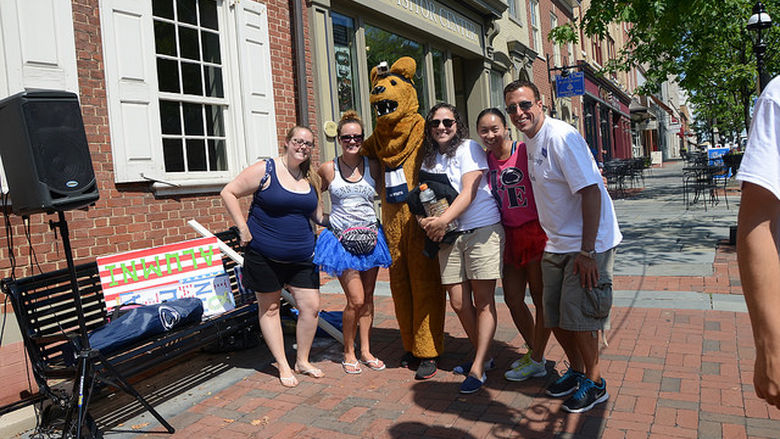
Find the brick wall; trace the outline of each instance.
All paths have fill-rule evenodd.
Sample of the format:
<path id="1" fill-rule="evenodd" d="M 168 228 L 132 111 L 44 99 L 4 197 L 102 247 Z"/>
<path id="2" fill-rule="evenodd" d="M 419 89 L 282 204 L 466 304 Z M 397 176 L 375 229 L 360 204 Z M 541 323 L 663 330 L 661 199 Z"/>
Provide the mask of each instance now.
<path id="1" fill-rule="evenodd" d="M 218 194 L 157 197 L 150 190 L 148 184 L 115 184 L 114 180 L 103 65 L 98 0 L 73 0 L 74 27 L 82 113 L 101 198 L 87 211 L 75 210 L 66 212 L 76 263 L 91 260 L 101 255 L 170 243 L 198 236 L 185 223 L 193 217 L 212 230 L 223 230 L 230 225 Z M 294 125 L 297 119 L 292 24 L 292 12 L 288 1 L 267 1 L 269 17 L 269 30 L 279 145 L 283 142 L 287 129 Z M 60 238 L 49 229 L 48 219 L 57 219 L 55 215 L 36 214 L 30 217 L 30 242 L 42 272 L 65 267 L 65 259 Z M 16 276 L 23 277 L 38 271 L 30 267 L 31 257 L 21 217 L 10 215 L 14 241 L 13 255 L 16 260 Z M 309 106 L 309 120 L 317 120 L 312 99 L 311 56 L 308 45 L 308 15 L 304 9 Z M 10 276 L 10 254 L 5 242 L 7 233 L 3 229 L 0 233 L 0 277 Z M 315 150 L 315 163 L 320 155 Z"/>
<path id="2" fill-rule="evenodd" d="M 148 184 L 114 184 L 114 178 L 104 76 L 98 0 L 72 0 L 76 52 L 82 113 L 100 196 L 95 206 L 86 211 L 76 210 L 66 212 L 75 263 L 89 262 L 99 256 L 196 238 L 198 236 L 185 222 L 194 218 L 210 230 L 223 230 L 231 225 L 218 194 L 157 197 L 150 190 Z M 287 130 L 296 123 L 297 117 L 291 5 L 288 1 L 268 0 L 267 5 L 278 139 L 281 146 Z M 38 273 L 38 268 L 30 268 L 31 261 L 36 260 L 42 272 L 66 267 L 61 238 L 49 229 L 48 221 L 57 219 L 56 215 L 35 214 L 30 217 L 28 246 L 22 219 L 13 215 L 9 217 L 13 234 L 13 248 L 9 253 L 5 228 L 0 231 L 0 278 L 11 276 L 11 258 L 15 258 L 17 278 Z M 307 14 L 305 0 L 301 0 L 304 8 L 309 121 L 316 121 L 311 75 L 311 55 L 309 47 Z M 1 377 L 8 373 L 23 377 L 23 362 L 18 358 L 12 363 L 0 363 Z M 5 387 L 0 392 L 0 404 L 9 398 L 17 399 L 19 390 Z M 0 348 L 1 358 L 20 349 L 19 343 Z M 320 154 L 315 150 L 313 154 L 316 163 Z M 249 200 L 243 200 L 246 208 Z"/>

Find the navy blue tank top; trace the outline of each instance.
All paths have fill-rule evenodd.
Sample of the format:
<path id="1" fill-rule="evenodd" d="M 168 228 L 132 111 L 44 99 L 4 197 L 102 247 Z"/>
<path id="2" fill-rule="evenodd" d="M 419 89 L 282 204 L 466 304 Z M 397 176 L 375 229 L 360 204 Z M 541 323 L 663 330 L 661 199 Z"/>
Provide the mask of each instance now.
<path id="1" fill-rule="evenodd" d="M 315 212 L 318 204 L 317 196 L 314 189 L 310 187 L 309 192 L 304 194 L 290 191 L 282 187 L 276 175 L 275 164 L 272 159 L 267 159 L 266 173 L 270 176 L 270 183 L 264 191 L 261 187 L 255 192 L 249 214 L 247 223 L 252 235 L 251 248 L 271 259 L 282 262 L 301 262 L 309 260 L 313 255 L 315 244 L 315 238 L 309 220 L 310 216 Z"/>

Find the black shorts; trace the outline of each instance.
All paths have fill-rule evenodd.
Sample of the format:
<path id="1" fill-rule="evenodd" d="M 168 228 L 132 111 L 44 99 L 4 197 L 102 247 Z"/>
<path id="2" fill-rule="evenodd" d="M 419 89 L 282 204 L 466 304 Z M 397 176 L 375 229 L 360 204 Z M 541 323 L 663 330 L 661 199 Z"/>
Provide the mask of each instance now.
<path id="1" fill-rule="evenodd" d="M 319 273 L 315 264 L 311 261 L 285 263 L 272 260 L 249 248 L 244 254 L 243 279 L 243 287 L 258 293 L 268 293 L 281 290 L 286 285 L 300 288 L 319 289 Z"/>

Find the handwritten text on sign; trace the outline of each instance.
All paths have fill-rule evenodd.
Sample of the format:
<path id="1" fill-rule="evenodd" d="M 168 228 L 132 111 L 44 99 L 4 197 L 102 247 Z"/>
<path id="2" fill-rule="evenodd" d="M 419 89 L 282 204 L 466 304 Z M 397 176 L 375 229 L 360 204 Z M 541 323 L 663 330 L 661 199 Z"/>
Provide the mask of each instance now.
<path id="1" fill-rule="evenodd" d="M 210 315 L 232 309 L 232 295 L 229 285 L 225 288 L 224 268 L 222 264 L 222 256 L 215 237 L 208 237 L 154 248 L 139 250 L 103 257 L 97 259 L 107 311 L 124 303 L 151 304 L 182 297 L 200 297 L 204 305 L 204 315 Z"/>

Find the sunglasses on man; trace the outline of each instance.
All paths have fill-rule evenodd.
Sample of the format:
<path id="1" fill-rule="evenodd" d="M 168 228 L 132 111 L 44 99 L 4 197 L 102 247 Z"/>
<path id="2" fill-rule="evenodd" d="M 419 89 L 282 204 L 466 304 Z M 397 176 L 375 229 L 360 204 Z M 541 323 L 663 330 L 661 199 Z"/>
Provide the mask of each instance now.
<path id="1" fill-rule="evenodd" d="M 359 142 L 363 141 L 365 135 L 361 134 L 357 134 L 359 135 L 342 135 L 338 138 L 343 142 L 348 142 L 352 141 Z"/>
<path id="2" fill-rule="evenodd" d="M 505 108 L 508 115 L 509 114 L 516 114 L 518 107 L 523 111 L 528 111 L 533 107 L 534 103 L 531 101 L 523 101 L 516 104 L 514 103 L 509 105 Z"/>
<path id="3" fill-rule="evenodd" d="M 443 119 L 441 120 L 437 119 L 433 119 L 428 122 L 429 129 L 430 128 L 436 128 L 440 126 L 440 124 L 443 124 L 445 128 L 450 128 L 455 123 L 455 119 Z"/>

